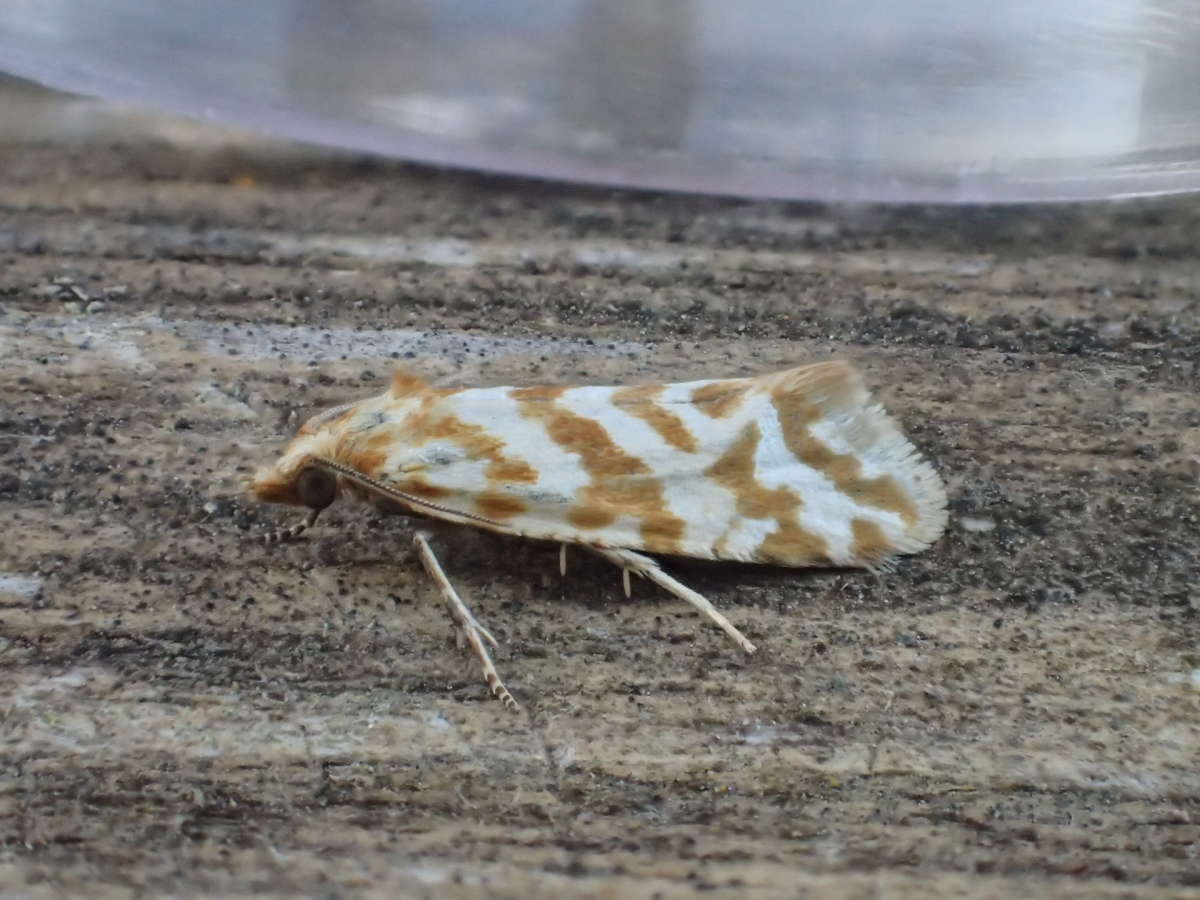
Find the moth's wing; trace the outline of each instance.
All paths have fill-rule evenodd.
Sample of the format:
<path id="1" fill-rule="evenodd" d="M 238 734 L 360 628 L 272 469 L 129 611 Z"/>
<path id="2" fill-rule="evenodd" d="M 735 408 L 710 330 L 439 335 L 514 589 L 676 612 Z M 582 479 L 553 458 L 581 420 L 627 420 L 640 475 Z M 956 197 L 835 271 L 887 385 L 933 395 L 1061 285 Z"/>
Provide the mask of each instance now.
<path id="1" fill-rule="evenodd" d="M 457 521 L 455 514 L 469 517 L 473 523 L 491 530 L 539 538 L 578 541 L 575 531 L 566 521 L 577 490 L 584 482 L 576 459 L 550 442 L 543 425 L 526 415 L 520 395 L 538 389 L 497 387 L 444 392 L 393 428 L 392 439 L 381 464 L 372 469 L 372 477 L 387 488 L 415 497 L 425 504 L 410 507 L 417 512 L 437 518 L 443 510 L 452 514 L 442 517 Z"/>
<path id="2" fill-rule="evenodd" d="M 875 565 L 894 555 L 922 551 L 943 532 L 946 521 L 946 499 L 942 482 L 882 408 L 872 401 L 857 371 L 844 361 L 811 365 L 746 381 L 743 405 L 727 414 L 733 439 L 712 451 L 721 455 L 705 475 L 736 497 L 736 513 L 714 545 L 714 555 L 784 565 Z"/>
<path id="3" fill-rule="evenodd" d="M 421 431 L 381 475 L 388 483 L 459 513 L 485 517 L 494 530 L 540 538 L 707 558 L 768 562 L 782 565 L 869 564 L 927 546 L 945 527 L 944 494 L 939 480 L 878 406 L 871 405 L 855 371 L 844 363 L 825 363 L 760 378 L 620 388 L 492 388 L 454 392 L 434 403 Z"/>
<path id="4" fill-rule="evenodd" d="M 384 465 L 375 468 L 372 476 L 389 487 L 456 513 L 488 519 L 481 527 L 536 538 L 669 553 L 684 553 L 685 523 L 673 511 L 665 491 L 664 471 L 670 471 L 676 484 L 685 468 L 698 478 L 705 459 L 696 446 L 686 453 L 647 423 L 644 408 L 628 409 L 628 389 L 603 387 L 541 388 L 474 388 L 445 395 L 429 407 L 420 425 L 397 437 Z M 417 510 L 435 516 L 433 507 Z"/>
<path id="5" fill-rule="evenodd" d="M 627 546 L 665 553 L 786 565 L 874 565 L 893 555 L 923 550 L 942 533 L 946 522 L 945 495 L 939 476 L 919 455 L 880 406 L 872 402 L 856 369 L 842 361 L 816 364 L 756 378 L 696 382 L 616 390 L 607 402 L 621 411 L 610 432 L 619 446 L 648 460 L 651 484 L 637 486 L 644 497 L 662 497 L 664 509 L 627 526 L 623 540 L 642 540 Z M 678 535 L 668 534 L 664 522 L 677 522 Z"/>

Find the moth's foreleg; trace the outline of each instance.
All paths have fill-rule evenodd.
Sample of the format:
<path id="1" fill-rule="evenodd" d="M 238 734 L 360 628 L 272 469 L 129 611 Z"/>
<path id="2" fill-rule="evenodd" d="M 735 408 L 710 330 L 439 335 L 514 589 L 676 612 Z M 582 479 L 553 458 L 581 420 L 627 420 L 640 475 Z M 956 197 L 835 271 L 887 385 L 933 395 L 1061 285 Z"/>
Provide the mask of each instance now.
<path id="1" fill-rule="evenodd" d="M 520 707 L 502 682 L 484 645 L 484 640 L 497 647 L 496 639 L 479 623 L 459 596 L 445 574 L 430 545 L 426 533 L 416 533 L 415 542 L 423 564 L 442 594 L 457 627 L 460 641 L 465 640 L 480 663 L 484 676 L 493 696 L 511 710 L 516 711 Z"/>
<path id="2" fill-rule="evenodd" d="M 691 605 L 711 620 L 736 642 L 746 653 L 755 653 L 756 647 L 703 596 L 687 587 L 664 572 L 655 560 L 627 549 L 612 549 L 592 548 L 601 556 L 624 570 L 626 580 L 630 571 L 638 573 Z"/>
<path id="3" fill-rule="evenodd" d="M 295 539 L 313 526 L 318 518 L 319 510 L 314 509 L 308 512 L 305 519 L 287 528 L 273 530 L 264 535 L 263 541 L 268 544 L 273 544 Z"/>

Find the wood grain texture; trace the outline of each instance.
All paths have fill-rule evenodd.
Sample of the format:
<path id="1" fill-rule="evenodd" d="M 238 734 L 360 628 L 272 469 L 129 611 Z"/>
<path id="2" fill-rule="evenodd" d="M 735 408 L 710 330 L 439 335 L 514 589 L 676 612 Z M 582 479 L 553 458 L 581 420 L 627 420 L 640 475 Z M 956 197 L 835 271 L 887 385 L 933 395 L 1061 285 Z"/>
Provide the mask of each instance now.
<path id="1" fill-rule="evenodd" d="M 1196 889 L 1200 839 L 1197 460 L 1200 455 L 1200 200 L 1086 208 L 842 212 L 811 207 L 593 191 L 294 154 L 274 164 L 264 149 L 198 153 L 126 137 L 123 145 L 0 145 L 0 684 L 6 712 L 0 755 L 0 879 L 24 896 L 296 892 L 314 889 L 361 896 L 685 897 L 704 887 L 715 895 L 762 899 L 805 890 L 824 897 L 1175 897 Z M 434 384 L 667 383 L 705 372 L 737 377 L 816 358 L 850 357 L 950 484 L 952 522 L 945 540 L 886 575 L 683 564 L 674 573 L 724 608 L 761 650 L 750 660 L 643 581 L 629 604 L 609 563 L 573 552 L 565 579 L 557 575 L 557 549 L 460 529 L 433 538 L 448 575 L 502 643 L 495 656 L 528 716 L 506 716 L 454 645 L 403 520 L 333 508 L 302 542 L 268 549 L 254 537 L 281 521 L 242 498 L 251 469 L 310 413 L 370 390 L 411 352 Z M 445 265 L 447 239 L 464 252 Z"/>

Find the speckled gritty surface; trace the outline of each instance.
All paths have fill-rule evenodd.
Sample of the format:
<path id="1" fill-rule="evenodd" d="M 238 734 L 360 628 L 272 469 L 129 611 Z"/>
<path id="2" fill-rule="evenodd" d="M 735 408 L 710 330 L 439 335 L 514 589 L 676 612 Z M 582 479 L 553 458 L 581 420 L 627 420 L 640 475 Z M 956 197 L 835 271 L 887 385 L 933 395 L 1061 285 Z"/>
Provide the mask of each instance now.
<path id="1" fill-rule="evenodd" d="M 88 144 L 11 139 L 0 147 L 0 875 L 7 896 L 685 897 L 700 889 L 727 897 L 1172 897 L 1200 895 L 1200 199 L 1061 209 L 849 210 L 606 192 L 292 153 L 178 149 L 168 141 L 111 137 Z M 625 602 L 617 572 L 579 552 L 560 579 L 556 548 L 443 527 L 434 539 L 451 578 L 502 643 L 496 662 L 526 711 L 514 716 L 490 699 L 410 549 L 411 522 L 338 507 L 306 541 L 268 549 L 255 536 L 291 519 L 247 502 L 240 487 L 309 411 L 377 391 L 398 362 L 444 384 L 641 381 L 748 374 L 831 356 L 852 358 L 950 484 L 953 524 L 940 544 L 885 575 L 668 562 L 671 572 L 709 595 L 762 650 L 750 659 L 689 611 L 642 583 Z"/>

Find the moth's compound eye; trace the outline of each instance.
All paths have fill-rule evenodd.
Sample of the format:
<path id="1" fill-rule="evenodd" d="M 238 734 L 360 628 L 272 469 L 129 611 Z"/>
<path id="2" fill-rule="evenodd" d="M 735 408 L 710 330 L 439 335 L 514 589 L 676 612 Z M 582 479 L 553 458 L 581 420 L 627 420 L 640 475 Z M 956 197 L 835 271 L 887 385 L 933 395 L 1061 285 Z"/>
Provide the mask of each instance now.
<path id="1" fill-rule="evenodd" d="M 314 510 L 322 510 L 331 504 L 336 497 L 337 487 L 335 475 L 322 469 L 311 467 L 303 470 L 298 477 L 297 486 L 297 492 L 300 499 L 305 505 Z"/>

